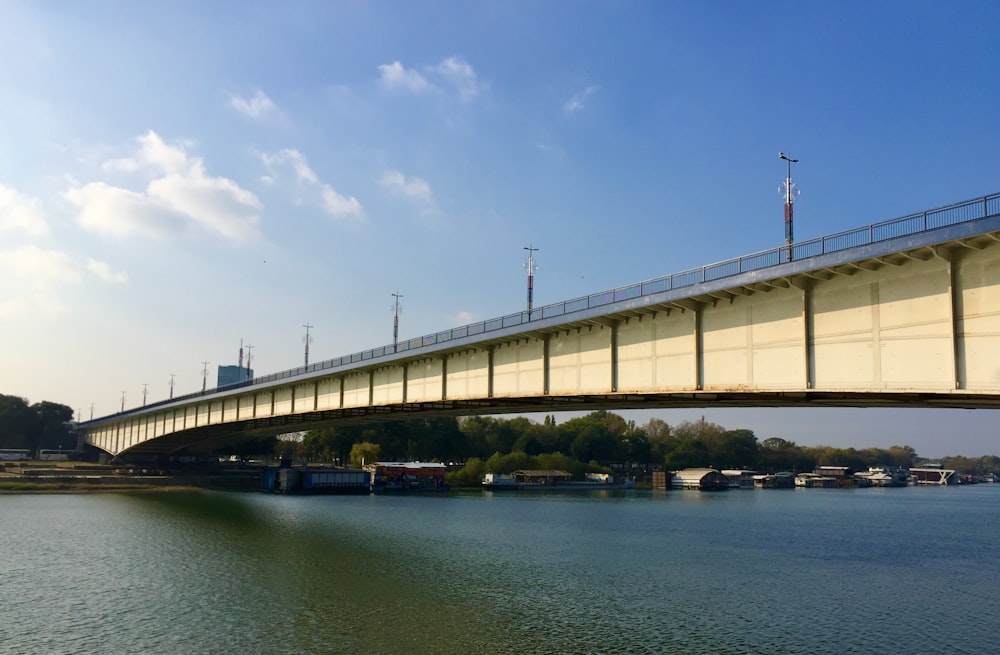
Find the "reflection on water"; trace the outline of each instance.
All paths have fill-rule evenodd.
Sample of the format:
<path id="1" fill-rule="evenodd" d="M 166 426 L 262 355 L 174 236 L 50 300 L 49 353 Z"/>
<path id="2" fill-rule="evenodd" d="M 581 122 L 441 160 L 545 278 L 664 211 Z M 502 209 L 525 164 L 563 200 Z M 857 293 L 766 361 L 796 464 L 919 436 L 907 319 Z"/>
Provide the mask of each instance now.
<path id="1" fill-rule="evenodd" d="M 0 497 L 0 644 L 17 644 L 16 653 L 375 653 L 655 653 L 688 652 L 864 653 L 887 649 L 981 652 L 998 638 L 998 485 L 969 488 L 699 492 L 609 492 L 554 494 L 453 493 L 443 496 L 292 497 L 217 493 Z"/>

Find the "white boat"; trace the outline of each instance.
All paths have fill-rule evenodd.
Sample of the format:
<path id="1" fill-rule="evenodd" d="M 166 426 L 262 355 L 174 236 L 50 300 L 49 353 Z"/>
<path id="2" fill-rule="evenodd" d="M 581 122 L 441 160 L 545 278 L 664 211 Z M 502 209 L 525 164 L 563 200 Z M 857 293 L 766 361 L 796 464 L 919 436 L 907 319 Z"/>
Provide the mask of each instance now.
<path id="1" fill-rule="evenodd" d="M 867 483 L 866 486 L 893 487 L 906 486 L 909 479 L 909 474 L 905 469 L 877 466 L 875 467 L 869 467 L 868 471 L 855 474 L 855 478 L 862 484 Z"/>

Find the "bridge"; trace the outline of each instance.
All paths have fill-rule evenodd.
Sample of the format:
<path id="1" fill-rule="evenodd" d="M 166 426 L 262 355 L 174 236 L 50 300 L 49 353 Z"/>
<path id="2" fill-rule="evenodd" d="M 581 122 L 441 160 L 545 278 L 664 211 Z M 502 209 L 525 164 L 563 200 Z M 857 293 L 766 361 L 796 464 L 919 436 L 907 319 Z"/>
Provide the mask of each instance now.
<path id="1" fill-rule="evenodd" d="M 86 442 L 112 455 L 208 452 L 234 441 L 332 425 L 429 416 L 713 406 L 803 406 L 1000 408 L 1000 194 L 993 194 L 831 235 L 413 339 L 106 416 L 79 424 Z"/>

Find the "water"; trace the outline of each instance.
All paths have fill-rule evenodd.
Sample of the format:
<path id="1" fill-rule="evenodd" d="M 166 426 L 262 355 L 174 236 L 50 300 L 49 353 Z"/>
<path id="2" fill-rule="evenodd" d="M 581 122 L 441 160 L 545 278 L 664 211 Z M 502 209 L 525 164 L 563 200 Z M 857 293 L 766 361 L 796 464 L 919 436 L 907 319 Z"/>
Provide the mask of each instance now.
<path id="1" fill-rule="evenodd" d="M 173 494 L 29 495 L 0 497 L 0 652 L 21 655 L 291 653 L 751 653 L 994 652 L 1000 635 L 1000 484 L 952 488 L 697 492 L 601 492 L 533 495 L 471 492 L 434 496 L 296 497 L 225 493 Z"/>

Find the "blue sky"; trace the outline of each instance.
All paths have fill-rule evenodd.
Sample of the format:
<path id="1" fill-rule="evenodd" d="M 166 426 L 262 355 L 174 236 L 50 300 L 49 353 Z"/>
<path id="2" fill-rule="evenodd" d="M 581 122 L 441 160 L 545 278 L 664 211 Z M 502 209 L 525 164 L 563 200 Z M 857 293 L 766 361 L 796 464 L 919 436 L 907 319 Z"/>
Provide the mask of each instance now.
<path id="1" fill-rule="evenodd" d="M 537 246 L 536 305 L 551 303 L 776 246 L 784 242 L 779 149 L 801 159 L 792 172 L 802 191 L 794 223 L 798 241 L 1000 190 L 999 5 L 994 2 L 520 2 L 6 2 L 0 12 L 0 392 L 58 402 L 97 416 L 140 404 L 145 383 L 150 401 L 166 398 L 171 373 L 179 394 L 201 389 L 202 363 L 235 365 L 241 339 L 251 346 L 257 374 L 293 368 L 303 360 L 304 324 L 312 324 L 312 361 L 392 343 L 392 292 L 403 293 L 400 337 L 407 338 L 517 311 L 525 305 L 524 245 Z M 706 410 L 652 412 L 671 423 L 698 417 L 804 443 L 852 446 L 911 444 L 923 455 L 997 453 L 998 415 L 986 411 Z"/>

